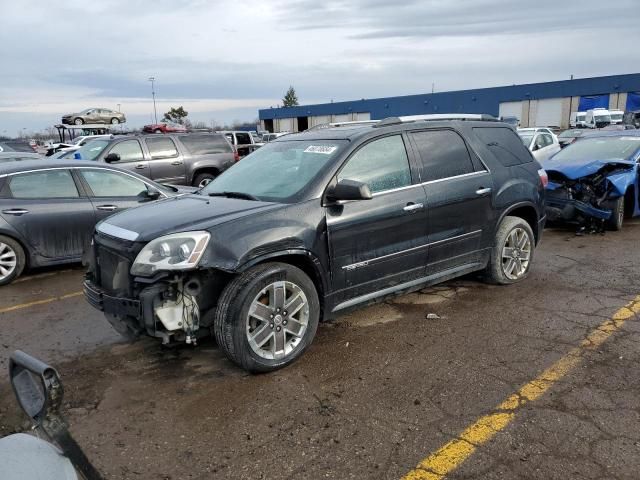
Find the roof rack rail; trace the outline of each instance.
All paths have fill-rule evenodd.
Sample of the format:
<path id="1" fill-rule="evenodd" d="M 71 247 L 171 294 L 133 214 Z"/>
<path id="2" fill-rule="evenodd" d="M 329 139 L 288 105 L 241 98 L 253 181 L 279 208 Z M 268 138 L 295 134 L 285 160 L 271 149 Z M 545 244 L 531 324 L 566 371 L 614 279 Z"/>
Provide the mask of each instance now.
<path id="1" fill-rule="evenodd" d="M 474 121 L 491 121 L 498 122 L 500 120 L 493 116 L 488 114 L 427 114 L 423 115 L 415 115 L 409 116 L 389 117 L 384 119 L 374 126 L 379 127 L 417 121 L 440 121 L 451 120 Z"/>
<path id="2" fill-rule="evenodd" d="M 374 125 L 379 123 L 379 120 L 361 120 L 357 121 L 334 122 L 319 124 L 307 129 L 307 131 L 312 130 L 317 130 L 335 127 L 349 126 L 366 125 Z"/>

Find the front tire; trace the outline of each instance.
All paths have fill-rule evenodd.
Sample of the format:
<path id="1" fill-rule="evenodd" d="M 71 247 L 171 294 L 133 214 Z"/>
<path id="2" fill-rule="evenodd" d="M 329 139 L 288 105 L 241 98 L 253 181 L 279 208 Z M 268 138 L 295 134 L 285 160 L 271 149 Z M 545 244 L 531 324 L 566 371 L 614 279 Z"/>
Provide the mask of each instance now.
<path id="1" fill-rule="evenodd" d="M 22 272 L 26 264 L 25 254 L 23 249 L 20 244 L 11 238 L 1 235 L 0 236 L 0 286 L 6 285 L 14 281 Z"/>
<path id="2" fill-rule="evenodd" d="M 521 217 L 506 216 L 497 230 L 489 264 L 485 271 L 487 279 L 492 283 L 503 285 L 516 283 L 528 277 L 535 250 L 535 237 L 529 224 Z"/>
<path id="3" fill-rule="evenodd" d="M 110 122 L 113 125 L 118 125 L 120 122 L 118 118 L 112 118 Z"/>
<path id="4" fill-rule="evenodd" d="M 84 120 L 81 118 L 77 118 L 74 120 L 74 124 L 76 125 L 80 125 L 84 124 Z"/>
<path id="5" fill-rule="evenodd" d="M 625 212 L 625 197 L 621 196 L 611 203 L 610 207 L 612 211 L 612 216 L 608 221 L 608 225 L 611 230 L 616 231 L 621 231 L 624 222 Z"/>
<path id="6" fill-rule="evenodd" d="M 155 129 L 154 132 L 154 133 L 158 134 L 156 133 L 163 133 L 162 130 L 158 129 Z"/>
<path id="7" fill-rule="evenodd" d="M 217 343 L 229 359 L 246 370 L 254 373 L 273 371 L 288 365 L 298 359 L 310 345 L 315 335 L 320 315 L 320 306 L 317 292 L 313 283 L 303 271 L 291 265 L 280 263 L 269 263 L 256 266 L 240 275 L 227 285 L 220 298 L 215 314 L 213 330 Z"/>

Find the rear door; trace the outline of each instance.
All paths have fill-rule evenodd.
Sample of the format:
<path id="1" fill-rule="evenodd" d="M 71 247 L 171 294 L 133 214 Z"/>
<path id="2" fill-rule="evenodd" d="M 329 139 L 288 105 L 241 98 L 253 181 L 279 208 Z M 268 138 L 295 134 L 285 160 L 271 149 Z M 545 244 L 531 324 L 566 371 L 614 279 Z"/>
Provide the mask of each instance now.
<path id="1" fill-rule="evenodd" d="M 135 176 L 113 170 L 98 168 L 79 168 L 74 170 L 83 184 L 95 210 L 96 221 L 99 221 L 117 212 L 141 205 L 151 200 L 148 194 L 156 190 Z"/>
<path id="2" fill-rule="evenodd" d="M 128 139 L 117 143 L 104 152 L 103 158 L 112 153 L 119 155 L 120 160 L 112 164 L 133 171 L 146 177 L 151 178 L 151 172 L 148 160 L 145 158 L 141 144 L 138 139 Z"/>
<path id="3" fill-rule="evenodd" d="M 337 180 L 355 180 L 367 183 L 374 197 L 370 200 L 346 201 L 326 208 L 326 215 L 332 264 L 331 268 L 337 292 L 337 303 L 400 284 L 422 276 L 425 270 L 427 238 L 425 199 L 424 190 L 412 175 L 404 138 L 401 134 L 394 134 L 369 141 L 353 153 L 337 176 Z"/>
<path id="4" fill-rule="evenodd" d="M 150 157 L 149 165 L 152 179 L 160 183 L 186 184 L 184 160 L 172 138 L 168 136 L 147 137 L 145 140 Z"/>
<path id="5" fill-rule="evenodd" d="M 492 233 L 492 194 L 493 184 L 491 174 L 483 167 L 477 169 L 464 139 L 458 132 L 451 129 L 412 131 L 409 136 L 421 163 L 420 174 L 426 197 L 428 221 L 428 247 L 427 273 L 432 274 L 459 267 L 477 261 L 480 255 L 479 251 Z"/>
<path id="6" fill-rule="evenodd" d="M 11 175 L 5 183 L 0 200 L 0 212 L 3 218 L 17 230 L 37 255 L 51 259 L 62 259 L 82 256 L 83 248 L 88 242 L 96 220 L 92 204 L 83 192 L 79 191 L 70 171 L 65 168 L 54 168 Z"/>

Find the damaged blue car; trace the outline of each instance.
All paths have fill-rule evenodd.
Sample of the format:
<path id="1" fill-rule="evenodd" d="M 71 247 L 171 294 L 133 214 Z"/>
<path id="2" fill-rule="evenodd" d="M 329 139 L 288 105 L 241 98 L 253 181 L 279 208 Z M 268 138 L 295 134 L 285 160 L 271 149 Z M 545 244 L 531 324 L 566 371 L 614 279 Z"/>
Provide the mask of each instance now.
<path id="1" fill-rule="evenodd" d="M 602 232 L 607 228 L 614 230 L 621 230 L 624 219 L 640 215 L 639 181 L 640 131 L 601 131 L 588 135 L 564 149 L 543 163 L 549 179 L 546 195 L 546 208 L 548 221 L 574 222 L 579 224 L 579 232 Z"/>

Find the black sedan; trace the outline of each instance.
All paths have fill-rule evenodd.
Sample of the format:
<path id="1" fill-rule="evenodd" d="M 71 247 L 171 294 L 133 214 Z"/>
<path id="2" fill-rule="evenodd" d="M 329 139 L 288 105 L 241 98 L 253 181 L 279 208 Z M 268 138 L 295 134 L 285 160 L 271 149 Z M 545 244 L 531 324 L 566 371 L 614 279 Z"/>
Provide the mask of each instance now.
<path id="1" fill-rule="evenodd" d="M 84 248 L 90 240 L 93 229 L 96 223 L 111 214 L 155 200 L 195 191 L 193 187 L 175 187 L 162 185 L 129 171 L 105 164 L 79 161 L 50 161 L 27 160 L 0 163 L 0 286 L 10 283 L 19 276 L 25 267 L 34 267 L 77 262 L 81 260 Z"/>

